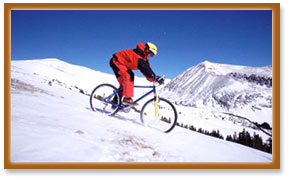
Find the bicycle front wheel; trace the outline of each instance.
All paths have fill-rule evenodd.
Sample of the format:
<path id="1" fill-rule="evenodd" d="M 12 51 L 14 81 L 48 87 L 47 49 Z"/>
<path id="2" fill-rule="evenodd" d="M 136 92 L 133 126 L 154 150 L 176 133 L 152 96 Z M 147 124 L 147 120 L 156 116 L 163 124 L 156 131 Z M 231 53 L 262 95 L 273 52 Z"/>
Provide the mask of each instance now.
<path id="1" fill-rule="evenodd" d="M 177 121 L 177 112 L 175 108 L 171 102 L 163 98 L 159 98 L 157 102 L 158 103 L 155 103 L 155 99 L 152 99 L 146 102 L 143 107 L 141 111 L 141 122 L 145 125 L 149 127 L 153 128 L 166 133 L 170 132 L 175 126 Z"/>
<path id="2" fill-rule="evenodd" d="M 90 104 L 91 108 L 93 111 L 97 111 L 111 116 L 115 114 L 118 110 L 119 108 L 116 106 L 120 105 L 120 97 L 118 93 L 116 93 L 117 89 L 113 85 L 109 84 L 100 84 L 102 85 L 98 85 L 93 91 L 90 96 Z"/>

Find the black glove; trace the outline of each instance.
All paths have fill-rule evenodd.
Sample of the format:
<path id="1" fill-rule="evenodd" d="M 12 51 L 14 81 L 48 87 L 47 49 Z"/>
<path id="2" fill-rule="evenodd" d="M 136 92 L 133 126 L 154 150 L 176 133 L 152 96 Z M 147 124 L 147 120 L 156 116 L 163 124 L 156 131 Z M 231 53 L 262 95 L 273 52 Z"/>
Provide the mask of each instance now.
<path id="1" fill-rule="evenodd" d="M 163 78 L 159 76 L 155 76 L 155 82 L 159 83 L 160 85 L 164 84 L 164 78 Z"/>

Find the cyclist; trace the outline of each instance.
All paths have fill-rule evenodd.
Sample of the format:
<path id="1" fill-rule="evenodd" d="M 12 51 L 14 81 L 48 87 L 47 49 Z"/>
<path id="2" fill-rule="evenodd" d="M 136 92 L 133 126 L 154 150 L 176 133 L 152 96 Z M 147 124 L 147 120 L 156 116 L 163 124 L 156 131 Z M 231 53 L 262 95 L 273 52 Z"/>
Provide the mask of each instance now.
<path id="1" fill-rule="evenodd" d="M 116 77 L 120 85 L 120 88 L 123 88 L 123 91 L 119 94 L 124 97 L 122 103 L 126 105 L 136 106 L 137 104 L 132 100 L 133 95 L 134 79 L 134 74 L 131 70 L 140 70 L 147 79 L 152 82 L 154 81 L 160 84 L 164 84 L 164 79 L 159 76 L 155 75 L 151 68 L 149 63 L 149 59 L 157 54 L 157 46 L 150 42 L 145 43 L 147 44 L 138 43 L 135 49 L 126 49 L 115 53 L 110 61 L 110 65 L 113 70 Z M 118 99 L 115 96 L 114 100 Z"/>

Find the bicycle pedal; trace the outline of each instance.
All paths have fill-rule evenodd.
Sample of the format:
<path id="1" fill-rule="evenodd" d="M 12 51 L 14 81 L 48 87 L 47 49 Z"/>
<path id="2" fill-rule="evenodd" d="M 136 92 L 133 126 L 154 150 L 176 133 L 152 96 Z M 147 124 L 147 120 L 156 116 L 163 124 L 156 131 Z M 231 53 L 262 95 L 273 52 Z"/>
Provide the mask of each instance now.
<path id="1" fill-rule="evenodd" d="M 123 108 L 122 111 L 125 113 L 127 113 L 131 111 L 131 108 L 129 107 L 125 107 L 127 108 Z"/>

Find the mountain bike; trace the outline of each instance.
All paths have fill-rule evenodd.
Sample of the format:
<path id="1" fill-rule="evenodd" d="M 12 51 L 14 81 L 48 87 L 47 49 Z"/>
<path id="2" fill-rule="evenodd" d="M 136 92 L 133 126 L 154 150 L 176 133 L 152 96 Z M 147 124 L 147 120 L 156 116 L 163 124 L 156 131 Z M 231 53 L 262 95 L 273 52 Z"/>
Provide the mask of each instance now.
<path id="1" fill-rule="evenodd" d="M 156 89 L 158 85 L 155 81 L 152 86 L 134 86 L 134 88 L 145 88 L 152 89 L 134 101 L 134 103 L 137 103 L 148 96 L 153 93 L 154 97 L 147 101 L 142 107 L 140 111 L 140 119 L 143 124 L 149 127 L 151 127 L 166 133 L 170 132 L 175 126 L 177 122 L 177 112 L 174 106 L 171 102 L 166 99 L 158 97 Z M 110 116 L 114 115 L 118 112 L 122 111 L 126 113 L 133 109 L 136 111 L 138 111 L 135 107 L 127 105 L 122 105 L 122 99 L 120 93 L 123 89 L 121 88 L 118 89 L 114 86 L 110 84 L 105 83 L 97 86 L 92 92 L 90 96 L 90 105 L 92 110 L 100 112 Z"/>

